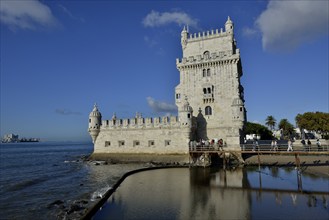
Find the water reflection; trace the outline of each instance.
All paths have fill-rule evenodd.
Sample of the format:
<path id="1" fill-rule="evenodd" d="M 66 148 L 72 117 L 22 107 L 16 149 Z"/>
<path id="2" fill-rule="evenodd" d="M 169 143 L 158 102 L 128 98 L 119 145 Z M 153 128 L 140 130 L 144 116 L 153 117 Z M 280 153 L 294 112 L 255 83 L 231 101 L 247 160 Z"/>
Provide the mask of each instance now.
<path id="1" fill-rule="evenodd" d="M 273 168 L 224 170 L 213 168 L 178 168 L 155 170 L 138 173 L 128 177 L 110 198 L 102 210 L 95 215 L 94 219 L 249 219 L 288 218 L 296 218 L 307 219 L 311 218 L 328 219 L 328 201 L 329 191 L 327 178 L 310 178 L 297 170 L 291 169 L 285 170 L 281 168 L 271 167 Z"/>

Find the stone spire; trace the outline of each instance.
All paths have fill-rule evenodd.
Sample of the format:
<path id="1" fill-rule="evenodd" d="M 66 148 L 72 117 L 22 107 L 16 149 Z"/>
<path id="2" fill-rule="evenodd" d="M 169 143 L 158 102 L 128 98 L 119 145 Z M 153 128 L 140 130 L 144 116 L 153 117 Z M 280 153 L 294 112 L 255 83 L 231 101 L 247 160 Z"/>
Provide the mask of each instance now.
<path id="1" fill-rule="evenodd" d="M 226 33 L 233 34 L 233 29 L 234 25 L 231 19 L 230 20 L 230 16 L 228 16 L 228 18 L 225 24 L 225 29 Z"/>
<path id="2" fill-rule="evenodd" d="M 187 32 L 186 27 L 185 25 L 181 33 L 181 44 L 183 49 L 185 49 L 185 48 L 187 44 L 188 34 L 188 30 Z"/>

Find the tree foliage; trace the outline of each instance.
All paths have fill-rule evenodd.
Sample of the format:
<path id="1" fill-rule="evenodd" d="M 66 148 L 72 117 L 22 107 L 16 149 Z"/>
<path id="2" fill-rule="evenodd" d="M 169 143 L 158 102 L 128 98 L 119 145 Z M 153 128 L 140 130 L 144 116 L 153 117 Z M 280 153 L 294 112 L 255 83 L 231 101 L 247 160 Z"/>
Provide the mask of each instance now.
<path id="1" fill-rule="evenodd" d="M 278 128 L 281 129 L 282 129 L 284 139 L 288 139 L 292 137 L 293 136 L 295 132 L 294 130 L 294 126 L 286 119 L 281 119 L 278 125 Z"/>
<path id="2" fill-rule="evenodd" d="M 298 114 L 295 118 L 297 126 L 302 129 L 305 129 L 311 131 L 315 131 L 322 134 L 328 134 L 329 132 L 329 113 L 319 112 L 307 112 L 303 114 Z"/>
<path id="3" fill-rule="evenodd" d="M 276 119 L 271 115 L 266 118 L 266 123 L 265 124 L 272 130 L 274 130 L 274 128 L 276 124 Z"/>
<path id="4" fill-rule="evenodd" d="M 273 138 L 272 132 L 266 127 L 262 125 L 257 123 L 247 122 L 245 128 L 245 134 L 255 134 L 260 136 L 261 138 L 261 140 L 269 140 Z"/>

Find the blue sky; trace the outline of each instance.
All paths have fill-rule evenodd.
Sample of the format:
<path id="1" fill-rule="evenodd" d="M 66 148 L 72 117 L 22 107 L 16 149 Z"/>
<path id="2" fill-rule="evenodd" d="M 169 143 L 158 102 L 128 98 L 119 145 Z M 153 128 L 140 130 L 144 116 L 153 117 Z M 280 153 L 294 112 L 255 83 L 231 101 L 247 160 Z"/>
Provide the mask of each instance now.
<path id="1" fill-rule="evenodd" d="M 223 28 L 228 15 L 233 20 L 235 27 L 235 37 L 240 48 L 244 75 L 240 80 L 245 89 L 245 96 L 248 121 L 264 124 L 267 116 L 272 115 L 279 121 L 284 118 L 295 124 L 294 118 L 299 113 L 310 111 L 328 112 L 328 1 L 137 1 L 31 1 L 1 0 L 0 5 L 1 39 L 0 43 L 1 61 L 1 135 L 12 133 L 27 137 L 39 137 L 44 140 L 90 140 L 87 130 L 88 116 L 96 101 L 104 119 L 110 119 L 115 111 L 118 118 L 133 118 L 136 112 L 141 112 L 144 117 L 151 117 L 177 113 L 174 103 L 174 88 L 179 82 L 179 74 L 176 68 L 176 58 L 182 58 L 180 39 L 180 33 L 184 25 L 188 24 L 191 33 Z"/>

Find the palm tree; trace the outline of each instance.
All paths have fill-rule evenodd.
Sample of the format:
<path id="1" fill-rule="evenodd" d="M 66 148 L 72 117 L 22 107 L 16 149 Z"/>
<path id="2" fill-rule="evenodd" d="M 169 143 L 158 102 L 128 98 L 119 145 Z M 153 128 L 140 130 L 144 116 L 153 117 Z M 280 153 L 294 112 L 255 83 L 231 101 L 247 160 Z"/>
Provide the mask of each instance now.
<path id="1" fill-rule="evenodd" d="M 273 131 L 276 124 L 276 119 L 271 115 L 266 118 L 266 123 L 265 124 Z"/>
<path id="2" fill-rule="evenodd" d="M 287 139 L 291 138 L 294 133 L 294 128 L 292 124 L 286 119 L 282 119 L 279 123 L 278 125 L 279 129 L 282 129 L 283 135 L 285 139 Z"/>

